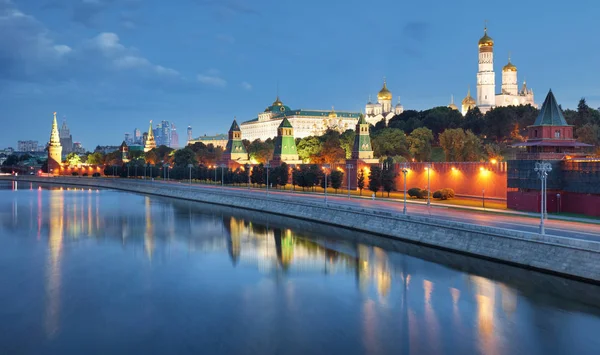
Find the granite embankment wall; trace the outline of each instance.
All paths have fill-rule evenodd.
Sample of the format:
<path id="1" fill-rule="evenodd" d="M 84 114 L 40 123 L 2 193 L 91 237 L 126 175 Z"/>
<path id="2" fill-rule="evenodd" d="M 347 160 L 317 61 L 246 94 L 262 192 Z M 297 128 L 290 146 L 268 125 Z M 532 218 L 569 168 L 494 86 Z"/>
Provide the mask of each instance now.
<path id="1" fill-rule="evenodd" d="M 302 201 L 278 194 L 262 195 L 242 190 L 237 191 L 198 187 L 191 188 L 187 185 L 174 183 L 169 184 L 119 179 L 85 178 L 43 178 L 32 176 L 18 176 L 17 180 L 44 183 L 65 184 L 90 187 L 100 187 L 222 205 L 298 218 L 375 234 L 476 256 L 580 279 L 600 284 L 600 243 L 583 240 L 557 237 L 451 221 L 437 219 L 433 217 L 407 216 L 386 211 L 359 207 Z"/>

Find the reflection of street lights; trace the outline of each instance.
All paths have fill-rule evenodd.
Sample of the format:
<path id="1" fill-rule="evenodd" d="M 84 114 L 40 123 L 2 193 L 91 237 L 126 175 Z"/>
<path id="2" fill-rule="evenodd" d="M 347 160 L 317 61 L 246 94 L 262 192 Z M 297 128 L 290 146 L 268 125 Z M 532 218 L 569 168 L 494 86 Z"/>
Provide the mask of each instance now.
<path id="1" fill-rule="evenodd" d="M 427 200 L 427 204 L 428 208 L 430 205 L 430 177 L 431 163 L 427 163 L 426 165 L 427 173 L 427 177 L 428 185 L 427 189 L 428 191 Z"/>
<path id="2" fill-rule="evenodd" d="M 546 187 L 548 172 L 552 171 L 551 163 L 545 162 L 536 162 L 535 165 L 534 171 L 536 171 L 541 181 L 541 211 L 540 230 L 540 234 L 545 234 L 544 222 L 546 210 Z"/>
<path id="3" fill-rule="evenodd" d="M 408 166 L 407 164 L 403 164 L 402 169 L 403 170 L 401 170 L 404 175 L 404 199 L 403 214 L 407 215 L 407 182 L 406 180 L 408 171 Z"/>
<path id="4" fill-rule="evenodd" d="M 188 164 L 187 166 L 189 169 L 189 183 L 191 187 L 192 181 L 192 172 L 193 164 L 189 163 L 191 164 Z"/>
<path id="5" fill-rule="evenodd" d="M 322 166 L 324 173 L 325 177 L 324 184 L 324 193 L 325 203 L 327 203 L 327 169 L 331 168 L 329 164 L 325 164 Z"/>
<path id="6" fill-rule="evenodd" d="M 347 185 L 348 191 L 348 199 L 350 199 L 350 172 L 353 167 L 353 165 L 352 164 L 348 164 L 346 165 L 347 171 L 348 178 L 347 176 L 347 181 L 348 187 Z"/>
<path id="7" fill-rule="evenodd" d="M 266 169 L 266 192 L 268 195 L 269 191 L 269 172 L 270 164 L 268 161 L 265 165 Z"/>

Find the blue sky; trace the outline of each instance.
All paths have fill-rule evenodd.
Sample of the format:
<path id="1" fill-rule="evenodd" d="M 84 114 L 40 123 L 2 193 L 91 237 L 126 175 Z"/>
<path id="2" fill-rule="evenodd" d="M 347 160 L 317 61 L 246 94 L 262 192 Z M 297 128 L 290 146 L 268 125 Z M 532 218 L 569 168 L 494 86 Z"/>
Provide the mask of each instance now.
<path id="1" fill-rule="evenodd" d="M 0 0 L 0 118 L 7 129 L 0 130 L 0 147 L 15 146 L 18 139 L 48 140 L 53 111 L 57 111 L 59 118 L 66 117 L 74 138 L 90 150 L 99 144 L 120 144 L 124 134 L 138 127 L 145 132 L 149 121 L 169 120 L 176 124 L 182 141 L 189 123 L 196 135 L 226 132 L 234 116 L 240 121 L 253 118 L 274 100 L 278 84 L 281 101 L 293 108 L 361 110 L 370 95 L 375 96 L 385 76 L 394 96 L 400 95 L 406 109 L 421 109 L 448 104 L 452 93 L 457 104 L 476 83 L 477 43 L 483 32 L 484 21 L 488 19 L 489 35 L 494 38 L 498 91 L 501 78 L 500 71 L 511 51 L 513 63 L 519 68 L 519 81 L 526 79 L 540 104 L 550 87 L 563 107 L 575 107 L 579 98 L 586 97 L 592 107 L 600 107 L 600 43 L 597 16 L 600 5 L 594 0 L 505 2 L 460 0 L 450 1 L 434 0 L 415 2 L 391 0 L 372 1 L 212 0 Z"/>

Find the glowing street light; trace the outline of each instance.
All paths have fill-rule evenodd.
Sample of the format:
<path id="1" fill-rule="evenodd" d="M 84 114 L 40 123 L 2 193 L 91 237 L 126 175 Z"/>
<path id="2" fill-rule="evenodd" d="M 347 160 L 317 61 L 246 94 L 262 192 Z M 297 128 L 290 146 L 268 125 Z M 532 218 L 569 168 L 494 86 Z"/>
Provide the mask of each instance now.
<path id="1" fill-rule="evenodd" d="M 350 199 L 350 172 L 352 168 L 353 170 L 353 166 L 352 164 L 348 164 L 346 165 L 347 171 L 347 181 L 348 195 L 348 199 Z"/>
<path id="2" fill-rule="evenodd" d="M 546 213 L 546 191 L 547 177 L 549 172 L 553 170 L 550 163 L 541 161 L 543 162 L 536 162 L 535 165 L 534 171 L 536 171 L 541 181 L 541 213 L 540 230 L 540 234 L 545 235 L 545 230 L 544 221 Z"/>
<path id="3" fill-rule="evenodd" d="M 404 199 L 403 214 L 406 215 L 407 213 L 407 173 L 409 172 L 408 165 L 409 164 L 403 164 L 402 169 L 403 170 L 401 170 L 404 175 Z"/>

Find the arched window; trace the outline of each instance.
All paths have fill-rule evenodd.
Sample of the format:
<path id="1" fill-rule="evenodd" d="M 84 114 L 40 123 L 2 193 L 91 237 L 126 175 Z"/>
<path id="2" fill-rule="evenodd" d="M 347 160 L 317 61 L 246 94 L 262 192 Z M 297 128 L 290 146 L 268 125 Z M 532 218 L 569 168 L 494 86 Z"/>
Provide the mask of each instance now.
<path id="1" fill-rule="evenodd" d="M 555 138 L 560 138 L 561 134 L 560 130 L 556 130 L 555 133 Z"/>
<path id="2" fill-rule="evenodd" d="M 537 132 L 538 134 L 537 130 L 534 130 L 534 137 L 537 137 L 538 136 Z"/>

